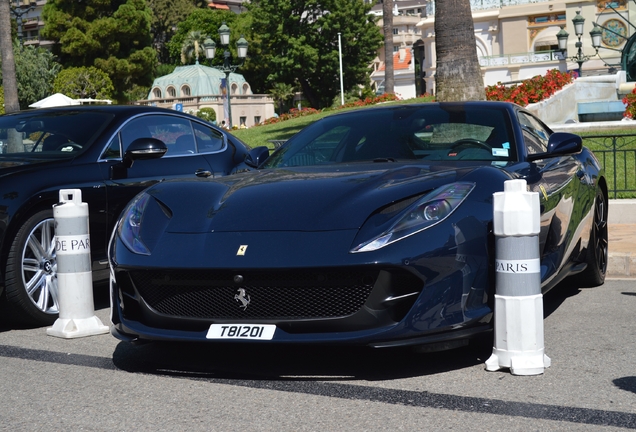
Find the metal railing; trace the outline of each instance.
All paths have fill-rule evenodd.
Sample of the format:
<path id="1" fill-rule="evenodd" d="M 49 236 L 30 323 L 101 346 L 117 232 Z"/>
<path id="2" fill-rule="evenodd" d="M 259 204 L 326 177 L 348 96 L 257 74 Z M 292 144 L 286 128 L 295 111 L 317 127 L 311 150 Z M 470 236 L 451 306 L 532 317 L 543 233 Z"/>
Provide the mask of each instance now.
<path id="1" fill-rule="evenodd" d="M 609 198 L 636 198 L 636 134 L 613 134 L 611 135 L 596 135 L 582 136 L 583 140 L 583 145 L 592 150 L 605 170 L 608 187 Z"/>
<path id="2" fill-rule="evenodd" d="M 551 50 L 551 51 L 529 52 L 525 53 L 507 54 L 488 56 L 480 56 L 478 60 L 481 67 L 496 66 L 505 66 L 517 64 L 523 64 L 561 61 L 563 58 L 562 52 Z"/>

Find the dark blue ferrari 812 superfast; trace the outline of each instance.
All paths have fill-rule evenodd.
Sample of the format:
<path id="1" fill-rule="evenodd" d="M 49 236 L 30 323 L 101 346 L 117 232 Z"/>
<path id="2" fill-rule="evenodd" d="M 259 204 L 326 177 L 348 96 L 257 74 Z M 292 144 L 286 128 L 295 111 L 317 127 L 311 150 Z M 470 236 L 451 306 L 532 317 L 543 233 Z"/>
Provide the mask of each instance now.
<path id="1" fill-rule="evenodd" d="M 124 341 L 165 340 L 254 343 L 345 343 L 377 347 L 436 344 L 450 347 L 492 327 L 495 286 L 493 218 L 493 193 L 502 191 L 505 180 L 525 178 L 529 190 L 539 193 L 541 208 L 540 252 L 542 290 L 547 291 L 569 276 L 573 283 L 592 286 L 604 283 L 607 259 L 607 188 L 602 168 L 577 135 L 555 132 L 522 107 L 504 102 L 460 102 L 385 106 L 336 114 L 312 123 L 271 154 L 251 152 L 246 163 L 257 169 L 227 177 L 171 180 L 156 184 L 135 197 L 121 215 L 109 245 L 113 334 Z"/>

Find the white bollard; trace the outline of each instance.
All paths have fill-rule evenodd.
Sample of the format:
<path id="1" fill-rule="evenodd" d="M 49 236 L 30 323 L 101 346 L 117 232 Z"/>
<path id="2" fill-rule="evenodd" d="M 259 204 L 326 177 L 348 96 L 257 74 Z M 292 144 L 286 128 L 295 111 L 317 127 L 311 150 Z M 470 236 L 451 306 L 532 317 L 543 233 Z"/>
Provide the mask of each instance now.
<path id="1" fill-rule="evenodd" d="M 57 269 L 59 317 L 51 328 L 46 329 L 48 335 L 65 338 L 75 338 L 100 334 L 108 333 L 109 329 L 95 316 L 94 311 L 88 217 L 88 204 L 82 202 L 81 189 L 62 189 L 59 193 L 59 202 L 53 206 L 55 225 L 55 237 Z"/>
<path id="2" fill-rule="evenodd" d="M 494 193 L 494 215 L 493 226 L 496 239 L 495 249 L 496 267 L 496 288 L 494 312 L 494 344 L 492 356 L 486 361 L 486 370 L 493 371 L 508 367 L 513 375 L 533 375 L 542 374 L 545 368 L 550 366 L 551 360 L 544 352 L 543 299 L 541 288 L 539 242 L 540 224 L 540 206 L 538 192 L 527 192 L 527 184 L 525 180 L 509 180 L 504 183 L 504 192 Z"/>

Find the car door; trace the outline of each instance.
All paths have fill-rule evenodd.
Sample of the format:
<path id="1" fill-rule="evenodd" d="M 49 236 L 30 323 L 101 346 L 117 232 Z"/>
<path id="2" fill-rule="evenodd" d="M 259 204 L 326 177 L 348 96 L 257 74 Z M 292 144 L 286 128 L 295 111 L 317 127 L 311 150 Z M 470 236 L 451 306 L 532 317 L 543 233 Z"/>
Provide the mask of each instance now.
<path id="1" fill-rule="evenodd" d="M 570 255 L 566 250 L 572 246 L 573 230 L 570 224 L 573 219 L 574 205 L 580 186 L 580 181 L 577 173 L 581 171 L 581 165 L 577 158 L 571 155 L 535 160 L 531 175 L 527 177 L 529 189 L 539 193 L 541 208 L 541 222 L 540 243 L 542 262 L 542 276 L 544 280 L 554 274 L 563 264 L 560 260 Z M 526 151 L 528 155 L 547 152 L 548 139 L 551 132 L 543 123 L 528 113 L 520 111 L 518 117 L 522 130 Z"/>
<path id="2" fill-rule="evenodd" d="M 208 161 L 197 149 L 192 122 L 184 117 L 161 114 L 151 114 L 136 117 L 125 123 L 112 138 L 100 161 L 100 169 L 106 181 L 106 192 L 108 203 L 108 226 L 107 235 L 103 240 L 106 245 L 117 218 L 129 201 L 142 190 L 160 181 L 178 178 L 192 178 L 214 176 L 214 170 Z M 165 143 L 168 148 L 167 154 L 158 159 L 135 161 L 131 167 L 126 168 L 122 162 L 125 149 L 136 139 L 149 137 L 159 139 Z"/>

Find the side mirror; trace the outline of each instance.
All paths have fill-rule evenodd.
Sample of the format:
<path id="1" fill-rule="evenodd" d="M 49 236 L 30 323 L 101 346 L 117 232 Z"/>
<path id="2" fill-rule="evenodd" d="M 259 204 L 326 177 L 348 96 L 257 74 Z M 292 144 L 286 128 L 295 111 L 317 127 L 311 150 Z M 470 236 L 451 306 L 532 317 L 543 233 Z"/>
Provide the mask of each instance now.
<path id="1" fill-rule="evenodd" d="M 154 159 L 162 157 L 168 150 L 164 142 L 160 140 L 152 138 L 138 138 L 131 143 L 126 150 L 124 156 L 123 161 L 126 168 L 130 168 L 135 160 L 143 160 Z"/>
<path id="2" fill-rule="evenodd" d="M 264 146 L 260 146 L 251 150 L 246 156 L 245 160 L 245 164 L 253 168 L 257 167 L 269 157 L 269 151 L 268 147 Z"/>
<path id="3" fill-rule="evenodd" d="M 579 153 L 582 149 L 582 138 L 579 136 L 574 134 L 563 132 L 556 132 L 549 136 L 548 145 L 548 150 L 544 153 L 532 154 L 527 156 L 527 160 L 531 161 L 553 157 Z"/>

